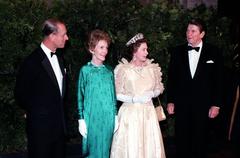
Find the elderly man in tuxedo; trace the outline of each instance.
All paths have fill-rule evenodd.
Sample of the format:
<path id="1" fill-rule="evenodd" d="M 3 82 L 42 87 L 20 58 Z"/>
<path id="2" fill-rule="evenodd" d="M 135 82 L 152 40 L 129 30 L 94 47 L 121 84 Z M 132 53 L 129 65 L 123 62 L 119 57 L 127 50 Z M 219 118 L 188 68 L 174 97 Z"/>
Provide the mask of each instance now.
<path id="1" fill-rule="evenodd" d="M 26 111 L 26 128 L 28 143 L 28 158 L 63 158 L 65 154 L 64 150 L 65 146 L 64 135 L 66 134 L 66 130 L 64 114 L 64 100 L 66 85 L 66 69 L 64 68 L 62 55 L 57 53 L 59 48 L 64 48 L 65 44 L 68 39 L 66 27 L 63 21 L 55 19 L 49 19 L 44 22 L 42 30 L 44 37 L 39 47 L 34 50 L 24 61 L 21 66 L 16 80 L 15 95 L 16 99 L 21 107 Z"/>
<path id="2" fill-rule="evenodd" d="M 192 158 L 204 158 L 206 155 L 206 144 L 208 119 L 216 117 L 222 104 L 222 83 L 223 77 L 222 73 L 223 69 L 222 55 L 216 47 L 203 41 L 206 31 L 206 29 L 203 23 L 200 19 L 193 19 L 188 24 L 186 33 L 187 43 L 176 47 L 172 50 L 168 74 L 167 93 L 167 103 L 168 101 L 167 109 L 169 114 L 175 114 L 176 145 L 177 150 L 177 154 L 179 157 Z"/>

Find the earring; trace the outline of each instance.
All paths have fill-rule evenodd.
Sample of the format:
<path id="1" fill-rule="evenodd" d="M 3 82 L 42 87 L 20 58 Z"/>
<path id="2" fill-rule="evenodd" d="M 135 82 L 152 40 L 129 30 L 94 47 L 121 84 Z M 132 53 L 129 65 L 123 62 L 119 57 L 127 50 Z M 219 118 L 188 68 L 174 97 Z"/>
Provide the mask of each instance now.
<path id="1" fill-rule="evenodd" d="M 94 51 L 90 50 L 88 51 L 94 55 L 95 54 Z"/>

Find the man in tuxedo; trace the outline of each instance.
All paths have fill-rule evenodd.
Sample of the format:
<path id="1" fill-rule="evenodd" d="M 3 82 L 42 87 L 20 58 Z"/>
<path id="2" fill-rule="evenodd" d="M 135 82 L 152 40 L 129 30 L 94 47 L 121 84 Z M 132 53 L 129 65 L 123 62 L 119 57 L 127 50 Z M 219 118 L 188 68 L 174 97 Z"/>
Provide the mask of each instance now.
<path id="1" fill-rule="evenodd" d="M 167 92 L 167 110 L 169 114 L 175 114 L 176 146 L 178 156 L 188 158 L 204 158 L 206 155 L 206 151 L 207 125 L 209 118 L 214 119 L 219 113 L 220 107 L 222 104 L 222 83 L 223 77 L 222 73 L 223 69 L 223 65 L 222 56 L 217 48 L 203 41 L 206 31 L 204 24 L 200 19 L 193 19 L 188 24 L 186 32 L 187 43 L 176 47 L 172 50 L 168 73 Z"/>
<path id="2" fill-rule="evenodd" d="M 16 81 L 15 94 L 16 99 L 19 104 L 26 112 L 26 128 L 28 143 L 28 158 L 65 158 L 65 141 L 64 135 L 66 134 L 66 130 L 64 112 L 64 100 L 66 85 L 66 69 L 64 68 L 62 56 L 57 53 L 59 48 L 64 48 L 65 44 L 68 39 L 66 27 L 62 21 L 55 19 L 49 19 L 44 22 L 42 30 L 44 37 L 39 47 L 34 50 L 24 61 L 20 68 Z"/>

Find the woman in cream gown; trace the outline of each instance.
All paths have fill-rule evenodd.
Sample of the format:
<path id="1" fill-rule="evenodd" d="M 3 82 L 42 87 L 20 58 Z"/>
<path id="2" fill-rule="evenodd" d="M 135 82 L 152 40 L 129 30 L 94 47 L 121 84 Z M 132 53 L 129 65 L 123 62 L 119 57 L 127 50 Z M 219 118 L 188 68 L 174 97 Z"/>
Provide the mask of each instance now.
<path id="1" fill-rule="evenodd" d="M 115 82 L 117 97 L 117 99 L 123 102 L 119 110 L 118 115 L 118 128 L 114 135 L 111 150 L 111 158 L 165 158 L 165 154 L 161 131 L 154 107 L 152 102 L 152 98 L 157 96 L 162 93 L 164 89 L 161 80 L 161 76 L 162 76 L 160 67 L 156 64 L 152 63 L 152 60 L 147 59 L 148 52 L 147 51 L 147 42 L 143 35 L 144 34 L 139 33 L 132 38 L 126 45 L 130 48 L 133 55 L 132 59 L 129 63 L 126 59 L 123 59 L 116 67 L 114 71 L 115 75 Z"/>

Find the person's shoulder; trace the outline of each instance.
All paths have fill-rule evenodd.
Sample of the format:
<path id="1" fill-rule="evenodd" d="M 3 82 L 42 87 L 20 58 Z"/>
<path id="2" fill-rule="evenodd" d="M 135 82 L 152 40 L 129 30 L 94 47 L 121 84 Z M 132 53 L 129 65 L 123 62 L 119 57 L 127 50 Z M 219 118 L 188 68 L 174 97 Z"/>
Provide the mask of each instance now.
<path id="1" fill-rule="evenodd" d="M 147 59 L 146 63 L 146 67 L 151 69 L 161 71 L 161 68 L 158 63 L 153 60 L 155 59 Z"/>
<path id="2" fill-rule="evenodd" d="M 180 54 L 182 54 L 178 52 L 185 52 L 185 51 L 187 47 L 187 43 L 182 43 L 177 45 L 176 45 L 168 48 L 169 53 L 172 54 L 177 54 L 175 53 Z"/>
<path id="3" fill-rule="evenodd" d="M 107 64 L 105 64 L 106 69 L 110 71 L 113 71 L 113 67 L 111 65 Z"/>
<path id="4" fill-rule="evenodd" d="M 41 53 L 38 52 L 42 51 L 40 47 L 37 47 L 36 49 L 32 51 L 29 55 L 27 55 L 23 61 L 23 63 L 28 64 L 34 64 L 32 65 L 36 64 L 37 61 L 41 61 L 42 57 Z"/>
<path id="5" fill-rule="evenodd" d="M 19 68 L 18 72 L 19 71 L 26 70 L 30 72 L 37 73 L 42 66 L 41 57 L 37 51 L 38 48 L 36 49 L 29 54 L 27 55 L 26 56 L 21 62 L 19 65 L 20 65 Z"/>
<path id="6" fill-rule="evenodd" d="M 123 58 L 118 62 L 118 63 L 116 67 L 117 68 L 121 67 L 122 68 L 126 68 L 130 66 L 130 64 L 127 59 Z"/>
<path id="7" fill-rule="evenodd" d="M 186 48 L 187 47 L 187 43 L 182 43 L 180 44 L 179 44 L 174 47 L 173 46 L 173 50 L 182 50 Z"/>
<path id="8" fill-rule="evenodd" d="M 222 55 L 222 51 L 219 49 L 219 47 L 211 43 L 204 42 L 203 45 L 203 51 L 207 51 L 209 55 Z"/>
<path id="9" fill-rule="evenodd" d="M 205 42 L 203 42 L 203 47 L 205 47 L 209 49 L 215 49 L 215 50 L 219 49 L 216 45 L 211 43 Z"/>
<path id="10" fill-rule="evenodd" d="M 124 58 L 122 58 L 116 66 L 114 70 L 114 73 L 118 73 L 119 71 L 124 72 L 125 70 L 130 68 L 130 63 Z"/>
<path id="11" fill-rule="evenodd" d="M 82 68 L 81 66 L 80 71 L 86 71 L 90 69 L 91 67 L 91 63 L 89 62 L 85 63 L 87 64 L 82 65 Z"/>

